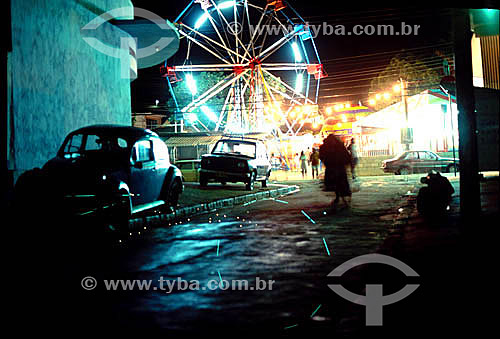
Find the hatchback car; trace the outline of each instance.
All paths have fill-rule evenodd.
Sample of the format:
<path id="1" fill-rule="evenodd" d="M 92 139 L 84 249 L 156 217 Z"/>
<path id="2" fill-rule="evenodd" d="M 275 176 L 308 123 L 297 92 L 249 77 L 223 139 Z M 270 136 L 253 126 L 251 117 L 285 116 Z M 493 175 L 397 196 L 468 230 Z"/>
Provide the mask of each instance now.
<path id="1" fill-rule="evenodd" d="M 21 189 L 31 186 L 25 181 L 31 181 L 35 187 L 43 187 L 49 194 L 49 201 L 60 211 L 73 216 L 94 216 L 103 217 L 122 227 L 133 214 L 146 210 L 167 205 L 175 207 L 183 189 L 182 174 L 170 161 L 167 147 L 157 134 L 149 130 L 129 126 L 109 125 L 94 125 L 71 132 L 65 139 L 56 156 L 45 164 L 42 169 L 34 169 L 37 175 L 33 175 L 33 170 L 20 177 L 16 186 Z M 118 219 L 122 223 L 115 223 Z"/>
<path id="2" fill-rule="evenodd" d="M 449 173 L 459 169 L 459 164 L 458 159 L 440 157 L 432 151 L 405 151 L 400 155 L 392 159 L 384 160 L 382 163 L 381 169 L 386 173 L 402 174 L 404 175 L 414 173 L 427 173 L 432 170 L 435 170 L 440 172 Z"/>
<path id="3" fill-rule="evenodd" d="M 267 182 L 270 176 L 271 170 L 271 165 L 265 145 L 261 140 L 248 138 L 225 138 L 218 141 L 215 145 L 211 153 L 202 156 L 199 182 L 202 187 L 207 185 L 210 180 L 220 183 L 224 185 L 228 182 L 245 182 L 247 190 L 253 190 L 255 181 L 260 181 L 263 187 L 267 187 Z"/>

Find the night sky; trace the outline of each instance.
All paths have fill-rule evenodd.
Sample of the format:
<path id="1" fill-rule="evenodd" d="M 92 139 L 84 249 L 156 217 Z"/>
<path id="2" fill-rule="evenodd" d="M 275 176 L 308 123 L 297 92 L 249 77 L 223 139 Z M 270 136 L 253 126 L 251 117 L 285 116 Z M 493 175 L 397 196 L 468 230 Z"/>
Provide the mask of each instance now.
<path id="1" fill-rule="evenodd" d="M 345 102 L 356 104 L 361 101 L 364 105 L 368 99 L 370 82 L 386 67 L 390 59 L 403 51 L 410 51 L 431 67 L 442 69 L 435 51 L 441 51 L 450 56 L 452 52 L 452 24 L 449 16 L 450 10 L 444 8 L 445 2 L 440 3 L 441 7 L 437 8 L 430 2 L 419 2 L 419 7 L 401 8 L 401 2 L 382 2 L 385 8 L 372 8 L 360 5 L 356 8 L 347 8 L 332 1 L 327 5 L 322 1 L 314 1 L 296 0 L 288 1 L 310 25 L 344 25 L 348 31 L 355 25 L 393 24 L 398 31 L 402 21 L 409 25 L 419 25 L 419 35 L 410 37 L 406 36 L 348 35 L 343 36 L 335 35 L 327 36 L 320 34 L 315 40 L 321 60 L 329 77 L 321 81 L 320 104 L 330 104 Z M 159 99 L 161 107 L 169 97 L 167 84 L 160 75 L 159 66 L 139 70 L 139 78 L 132 83 L 132 112 L 145 112 L 156 111 L 151 106 Z M 148 9 L 172 22 L 190 1 L 184 0 L 157 2 L 135 0 L 133 6 Z M 179 65 L 184 62 L 185 53 L 182 47 L 177 54 L 167 62 L 171 65 Z M 265 4 L 264 0 L 255 0 L 256 3 Z"/>

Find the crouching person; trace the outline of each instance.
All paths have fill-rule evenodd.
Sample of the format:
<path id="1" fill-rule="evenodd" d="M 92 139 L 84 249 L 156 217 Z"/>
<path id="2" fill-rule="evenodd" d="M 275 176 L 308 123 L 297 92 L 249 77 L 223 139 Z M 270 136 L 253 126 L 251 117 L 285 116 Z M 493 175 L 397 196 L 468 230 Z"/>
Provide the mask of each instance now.
<path id="1" fill-rule="evenodd" d="M 421 187 L 417 196 L 417 209 L 420 214 L 426 216 L 436 216 L 443 215 L 447 210 L 454 192 L 454 189 L 448 179 L 440 174 L 439 172 L 431 171 L 427 176 L 421 178 L 421 183 L 429 185 L 426 187 Z"/>

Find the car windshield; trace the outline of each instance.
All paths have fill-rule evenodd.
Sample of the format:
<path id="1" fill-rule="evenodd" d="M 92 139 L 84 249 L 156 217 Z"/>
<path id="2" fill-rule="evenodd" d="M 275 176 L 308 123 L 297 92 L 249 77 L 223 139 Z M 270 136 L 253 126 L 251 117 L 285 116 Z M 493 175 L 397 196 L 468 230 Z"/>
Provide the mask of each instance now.
<path id="1" fill-rule="evenodd" d="M 63 156 L 68 158 L 78 156 L 84 154 L 101 153 L 126 153 L 129 145 L 126 139 L 114 136 L 91 134 L 74 134 L 67 138 L 67 139 L 61 150 Z"/>
<path id="2" fill-rule="evenodd" d="M 256 144 L 254 143 L 236 140 L 221 140 L 217 142 L 217 143 L 212 152 L 212 153 L 216 153 L 231 154 L 241 155 L 252 158 L 256 158 Z"/>
<path id="3" fill-rule="evenodd" d="M 396 157 L 396 159 L 401 160 L 405 160 L 412 159 L 416 158 L 416 156 L 415 152 L 409 151 L 404 151 Z"/>

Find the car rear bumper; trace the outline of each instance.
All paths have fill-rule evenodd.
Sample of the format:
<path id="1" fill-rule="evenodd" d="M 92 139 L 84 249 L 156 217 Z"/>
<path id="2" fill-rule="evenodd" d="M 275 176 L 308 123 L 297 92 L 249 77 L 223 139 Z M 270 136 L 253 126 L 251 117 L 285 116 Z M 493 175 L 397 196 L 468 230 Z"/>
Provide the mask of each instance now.
<path id="1" fill-rule="evenodd" d="M 223 171 L 212 170 L 204 169 L 200 169 L 200 176 L 202 176 L 208 180 L 224 181 L 235 182 L 247 182 L 250 177 L 250 173 L 248 172 L 239 173 Z"/>

